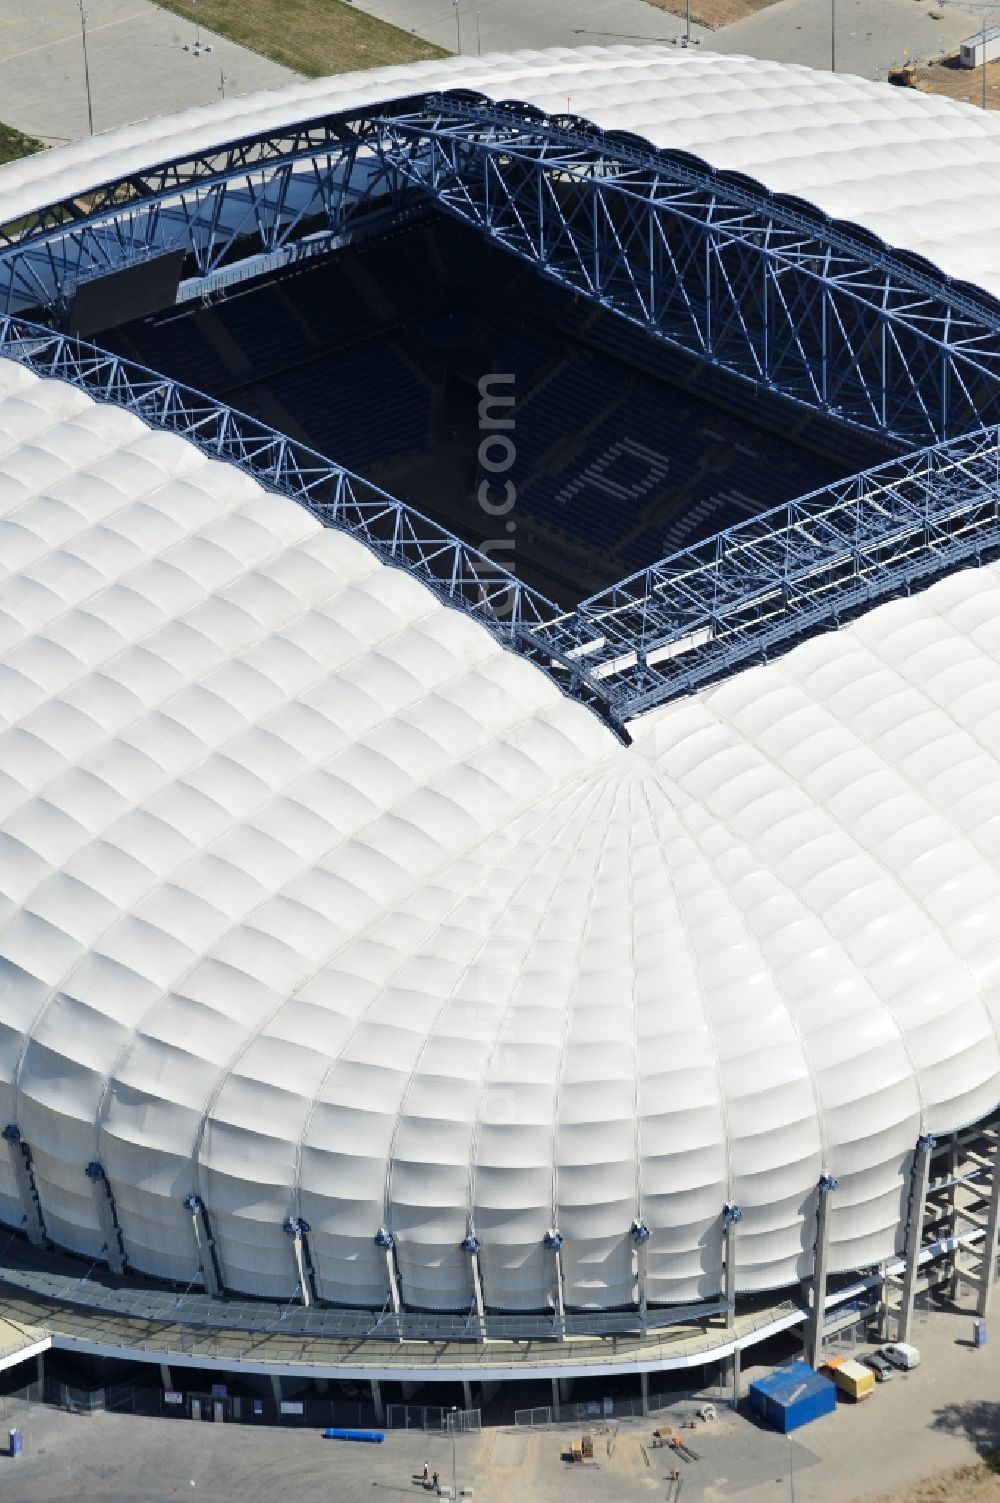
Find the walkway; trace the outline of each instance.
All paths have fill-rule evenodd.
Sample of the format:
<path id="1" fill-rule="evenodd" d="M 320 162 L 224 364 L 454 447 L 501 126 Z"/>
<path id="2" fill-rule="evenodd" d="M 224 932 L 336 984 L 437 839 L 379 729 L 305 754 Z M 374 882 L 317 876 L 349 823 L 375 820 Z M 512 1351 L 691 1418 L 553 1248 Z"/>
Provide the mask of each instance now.
<path id="1" fill-rule="evenodd" d="M 47 1350 L 52 1344 L 52 1337 L 46 1329 L 23 1321 L 0 1317 L 0 1372 L 5 1370 Z"/>
<path id="2" fill-rule="evenodd" d="M 731 1354 L 735 1344 L 748 1345 L 802 1322 L 803 1313 L 790 1303 L 741 1312 L 731 1333 L 721 1323 L 677 1326 L 647 1337 L 583 1338 L 557 1343 L 551 1341 L 487 1342 L 484 1346 L 465 1342 L 392 1342 L 304 1336 L 278 1331 L 254 1333 L 243 1330 L 200 1329 L 183 1324 L 132 1318 L 0 1287 L 0 1322 L 34 1329 L 56 1349 L 228 1371 L 250 1371 L 293 1376 L 308 1368 L 311 1377 L 358 1377 L 407 1381 L 564 1377 L 687 1368 Z"/>

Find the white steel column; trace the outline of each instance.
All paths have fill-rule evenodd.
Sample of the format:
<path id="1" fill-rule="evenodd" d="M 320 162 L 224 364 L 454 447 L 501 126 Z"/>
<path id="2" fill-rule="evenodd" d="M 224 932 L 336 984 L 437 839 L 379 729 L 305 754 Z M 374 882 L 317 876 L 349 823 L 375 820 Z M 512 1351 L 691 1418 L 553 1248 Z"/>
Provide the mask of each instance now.
<path id="1" fill-rule="evenodd" d="M 957 1133 L 949 1137 L 946 1163 L 947 1167 L 946 1172 L 948 1183 L 943 1209 L 947 1219 L 945 1225 L 939 1230 L 938 1235 L 955 1236 L 958 1230 L 958 1180 L 960 1165 L 960 1153 Z M 954 1300 L 958 1287 L 957 1267 L 959 1259 L 959 1253 L 957 1247 L 948 1257 L 950 1272 L 947 1288 L 948 1295 Z"/>
<path id="2" fill-rule="evenodd" d="M 560 1337 L 565 1339 L 565 1307 L 563 1271 L 561 1257 L 561 1250 L 564 1240 L 558 1229 L 553 1227 L 548 1231 L 543 1239 L 543 1246 L 553 1253 L 555 1269 L 556 1315 Z"/>
<path id="3" fill-rule="evenodd" d="M 736 1318 L 735 1312 L 737 1269 L 736 1247 L 737 1233 L 736 1229 L 742 1218 L 742 1212 L 739 1206 L 734 1203 L 726 1203 L 722 1213 L 725 1243 L 724 1250 L 724 1298 L 728 1307 L 726 1313 L 726 1328 L 731 1330 L 735 1328 Z"/>
<path id="4" fill-rule="evenodd" d="M 373 1408 L 375 1412 L 377 1425 L 382 1426 L 385 1422 L 385 1413 L 382 1399 L 380 1381 L 372 1378 L 370 1382 Z"/>
<path id="5" fill-rule="evenodd" d="M 992 1181 L 988 1206 L 981 1267 L 981 1280 L 977 1303 L 977 1314 L 984 1319 L 988 1314 L 995 1282 L 1000 1231 L 1000 1135 L 998 1135 L 992 1161 Z"/>
<path id="6" fill-rule="evenodd" d="M 86 1165 L 85 1173 L 90 1182 L 101 1235 L 104 1239 L 104 1249 L 110 1270 L 117 1275 L 124 1273 L 124 1258 L 110 1194 L 110 1189 L 102 1165 L 94 1159 Z"/>
<path id="7" fill-rule="evenodd" d="M 183 1204 L 192 1216 L 192 1230 L 198 1262 L 202 1275 L 206 1293 L 213 1297 L 221 1297 L 223 1290 L 219 1276 L 214 1243 L 205 1206 L 199 1194 L 191 1193 L 185 1197 Z"/>
<path id="8" fill-rule="evenodd" d="M 936 1144 L 934 1137 L 927 1135 L 919 1138 L 914 1151 L 906 1236 L 904 1273 L 896 1339 L 901 1342 L 909 1342 L 911 1330 L 920 1252 L 923 1242 L 925 1211 L 931 1156 Z"/>
<path id="9" fill-rule="evenodd" d="M 303 1238 L 308 1229 L 308 1224 L 297 1218 L 290 1218 L 285 1221 L 283 1229 L 292 1240 L 293 1252 L 301 1301 L 306 1308 L 312 1304 L 312 1291 L 305 1264 Z"/>
<path id="10" fill-rule="evenodd" d="M 837 1189 L 838 1181 L 832 1175 L 822 1174 L 817 1185 L 816 1238 L 814 1252 L 812 1290 L 809 1321 L 807 1326 L 805 1360 L 814 1369 L 821 1364 L 825 1314 L 829 1237 L 829 1202 L 831 1193 Z"/>
<path id="11" fill-rule="evenodd" d="M 637 1217 L 631 1225 L 630 1234 L 636 1253 L 637 1300 L 641 1334 L 646 1334 L 647 1324 L 646 1259 L 646 1249 L 650 1234 L 648 1227 L 642 1219 Z"/>
<path id="12" fill-rule="evenodd" d="M 481 1246 L 480 1241 L 471 1228 L 460 1245 L 469 1256 L 474 1308 L 476 1312 L 478 1331 L 481 1340 L 485 1340 L 485 1307 L 479 1257 Z"/>
<path id="13" fill-rule="evenodd" d="M 46 1239 L 44 1221 L 31 1168 L 30 1149 L 22 1141 L 18 1127 L 13 1122 L 4 1128 L 2 1136 L 8 1145 L 22 1210 L 25 1229 L 29 1242 L 35 1246 L 44 1246 Z"/>
<path id="14" fill-rule="evenodd" d="M 388 1289 L 393 1313 L 398 1317 L 401 1313 L 401 1301 L 398 1278 L 394 1253 L 394 1238 L 383 1224 L 375 1236 L 374 1241 L 377 1246 L 383 1249 L 385 1253 Z"/>

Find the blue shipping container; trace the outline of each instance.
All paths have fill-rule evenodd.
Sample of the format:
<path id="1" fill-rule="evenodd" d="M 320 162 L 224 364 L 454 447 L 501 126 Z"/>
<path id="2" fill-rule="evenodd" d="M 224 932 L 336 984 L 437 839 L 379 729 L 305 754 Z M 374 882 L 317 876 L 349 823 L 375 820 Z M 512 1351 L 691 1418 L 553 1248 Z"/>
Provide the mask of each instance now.
<path id="1" fill-rule="evenodd" d="M 750 1409 L 769 1425 L 783 1433 L 789 1433 L 825 1414 L 833 1412 L 837 1406 L 836 1388 L 833 1382 L 816 1372 L 804 1362 L 797 1361 L 749 1384 Z"/>

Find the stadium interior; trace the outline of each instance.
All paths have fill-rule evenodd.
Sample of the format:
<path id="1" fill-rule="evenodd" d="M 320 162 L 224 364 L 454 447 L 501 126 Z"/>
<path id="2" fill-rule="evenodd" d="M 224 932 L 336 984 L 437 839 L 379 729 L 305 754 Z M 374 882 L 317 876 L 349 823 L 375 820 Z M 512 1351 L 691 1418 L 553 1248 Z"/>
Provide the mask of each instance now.
<path id="1" fill-rule="evenodd" d="M 314 262 L 106 331 L 102 345 L 260 418 L 419 508 L 565 608 L 636 570 L 773 506 L 879 462 L 898 451 L 883 441 L 698 361 L 540 275 L 537 268 L 493 246 L 473 227 L 430 210 L 404 227 L 366 238 Z M 512 396 L 510 441 L 490 452 L 480 414 L 480 382 L 508 375 L 515 379 L 489 386 L 494 395 Z M 482 483 L 492 503 L 516 496 L 516 506 L 487 513 L 477 499 Z"/>

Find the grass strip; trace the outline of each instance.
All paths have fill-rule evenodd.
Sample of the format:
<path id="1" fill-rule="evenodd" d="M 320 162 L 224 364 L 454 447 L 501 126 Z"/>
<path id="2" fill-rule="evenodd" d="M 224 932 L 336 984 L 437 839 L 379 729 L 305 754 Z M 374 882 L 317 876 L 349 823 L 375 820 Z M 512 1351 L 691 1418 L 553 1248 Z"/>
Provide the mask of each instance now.
<path id="1" fill-rule="evenodd" d="M 390 64 L 404 63 L 449 55 L 442 49 L 404 30 L 373 17 L 342 0 L 248 0 L 199 0 L 196 17 L 200 25 L 306 76 L 320 76 Z M 195 24 L 196 14 L 194 0 L 155 0 L 162 7 Z"/>
<path id="2" fill-rule="evenodd" d="M 32 154 L 42 149 L 44 143 L 12 127 L 0 123 L 0 164 Z"/>

